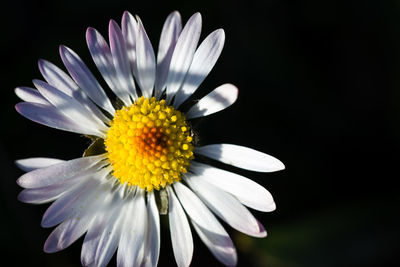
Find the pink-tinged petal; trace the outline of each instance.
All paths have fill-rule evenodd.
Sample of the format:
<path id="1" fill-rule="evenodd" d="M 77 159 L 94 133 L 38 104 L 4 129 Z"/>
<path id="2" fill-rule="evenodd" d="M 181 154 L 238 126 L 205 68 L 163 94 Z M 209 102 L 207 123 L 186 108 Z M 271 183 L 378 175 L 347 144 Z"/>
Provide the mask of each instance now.
<path id="1" fill-rule="evenodd" d="M 176 262 L 179 267 L 188 267 L 191 262 L 193 254 L 193 240 L 190 228 L 188 221 L 179 201 L 171 188 L 168 186 L 166 186 L 169 198 L 169 209 L 168 213 L 171 237 L 172 245 Z"/>
<path id="2" fill-rule="evenodd" d="M 36 188 L 48 186 L 57 183 L 61 182 L 73 177 L 78 174 L 87 170 L 91 167 L 105 158 L 104 154 L 101 155 L 86 157 L 71 160 L 50 165 L 49 167 L 37 169 L 27 173 L 21 176 L 17 181 L 20 186 L 26 188 Z"/>
<path id="3" fill-rule="evenodd" d="M 15 164 L 22 170 L 26 172 L 28 172 L 33 171 L 33 170 L 47 167 L 60 163 L 65 162 L 64 160 L 51 158 L 38 157 L 36 158 L 31 158 L 16 160 Z"/>
<path id="4" fill-rule="evenodd" d="M 177 40 L 182 29 L 181 17 L 178 11 L 173 11 L 167 18 L 164 24 L 161 35 L 159 45 L 157 57 L 157 75 L 155 85 L 155 94 L 157 98 L 161 96 L 161 94 L 165 88 L 171 59 Z"/>
<path id="5" fill-rule="evenodd" d="M 53 128 L 66 131 L 82 134 L 91 135 L 97 135 L 100 133 L 97 131 L 93 131 L 92 129 L 88 129 L 85 125 L 80 125 L 74 122 L 56 109 L 54 106 L 46 104 L 47 105 L 37 103 L 25 102 L 20 102 L 15 107 L 18 113 L 19 113 L 26 118 L 40 124 Z"/>
<path id="6" fill-rule="evenodd" d="M 201 31 L 202 21 L 200 13 L 195 13 L 188 21 L 182 31 L 178 39 L 172 56 L 166 85 L 167 89 L 167 101 L 170 102 L 182 84 L 183 81 L 192 62 L 193 57 L 199 40 Z"/>
<path id="7" fill-rule="evenodd" d="M 262 211 L 267 212 L 275 210 L 275 203 L 271 194 L 263 187 L 251 180 L 237 174 L 196 162 L 192 162 L 189 169 L 195 174 L 197 179 L 201 179 L 233 195 L 243 204 L 251 208 Z"/>
<path id="8" fill-rule="evenodd" d="M 232 241 L 225 230 L 215 217 L 196 195 L 180 182 L 173 184 L 173 187 L 184 209 L 196 226 L 195 228 L 213 254 L 217 256 L 218 259 L 228 260 L 232 265 L 236 260 L 236 251 Z"/>
<path id="9" fill-rule="evenodd" d="M 225 39 L 225 35 L 223 29 L 218 29 L 210 34 L 200 45 L 196 51 L 194 55 L 193 60 L 183 83 L 181 89 L 177 93 L 175 97 L 174 104 L 175 107 L 179 107 L 181 103 L 182 103 L 195 92 L 200 85 L 207 76 L 214 66 L 221 53 L 224 43 Z"/>
<path id="10" fill-rule="evenodd" d="M 101 86 L 85 64 L 83 62 L 79 56 L 72 50 L 64 46 L 60 46 L 60 54 L 61 58 L 69 73 L 74 80 L 78 85 L 96 104 L 108 112 L 112 115 L 114 115 L 115 111 L 109 99 Z"/>
<path id="11" fill-rule="evenodd" d="M 17 87 L 15 90 L 15 94 L 22 100 L 28 102 L 37 103 L 46 105 L 50 105 L 50 103 L 41 95 L 39 91 L 33 88 L 25 87 Z"/>
<path id="12" fill-rule="evenodd" d="M 214 144 L 195 148 L 195 152 L 205 156 L 222 162 L 226 164 L 253 171 L 262 172 L 273 172 L 285 169 L 285 167 L 283 163 L 274 157 L 253 149 L 246 147 L 237 145 L 229 144 Z"/>
<path id="13" fill-rule="evenodd" d="M 136 47 L 137 78 L 137 81 L 141 89 L 143 96 L 149 98 L 152 96 L 153 89 L 155 81 L 156 75 L 156 65 L 154 51 L 146 32 L 140 19 L 138 17 L 138 33 Z"/>
<path id="14" fill-rule="evenodd" d="M 195 175 L 189 175 L 185 180 L 193 190 L 211 210 L 233 228 L 246 234 L 251 236 L 260 237 L 258 222 L 250 212 L 232 195 L 206 182 L 202 178 L 198 179 Z"/>
<path id="15" fill-rule="evenodd" d="M 82 105 L 78 101 L 64 93 L 56 89 L 52 86 L 42 81 L 38 80 L 34 80 L 33 82 L 35 86 L 44 97 L 63 114 L 79 124 L 84 125 L 94 131 L 99 131 L 97 136 L 104 137 L 108 129 L 100 120 L 95 120 L 93 115 Z"/>
<path id="16" fill-rule="evenodd" d="M 110 121 L 99 108 L 93 103 L 85 92 L 79 88 L 79 86 L 63 71 L 55 65 L 48 61 L 44 60 L 39 60 L 38 63 L 39 69 L 43 76 L 47 82 L 49 84 L 58 90 L 77 100 L 80 104 L 84 106 L 88 111 L 94 115 L 95 119 L 97 118 L 104 122 L 108 123 Z"/>
<path id="17" fill-rule="evenodd" d="M 186 115 L 186 119 L 191 119 L 199 117 L 203 117 L 220 111 L 228 107 L 233 104 L 236 100 L 238 95 L 238 89 L 234 85 L 230 84 L 225 84 L 218 87 L 198 101 L 198 102 L 189 109 Z"/>
<path id="18" fill-rule="evenodd" d="M 130 64 L 135 77 L 138 77 L 137 73 L 136 54 L 136 46 L 138 31 L 137 26 L 138 28 L 137 22 L 133 16 L 127 11 L 126 10 L 123 14 L 121 25 L 123 35 L 125 40 L 127 53 L 129 61 Z"/>
<path id="19" fill-rule="evenodd" d="M 131 97 L 135 100 L 137 99 L 137 95 L 133 77 L 127 54 L 125 40 L 122 34 L 121 30 L 118 25 L 115 21 L 111 20 L 109 24 L 109 36 L 111 52 L 117 76 L 121 89 L 119 90 L 118 97 L 127 105 L 132 105 Z"/>

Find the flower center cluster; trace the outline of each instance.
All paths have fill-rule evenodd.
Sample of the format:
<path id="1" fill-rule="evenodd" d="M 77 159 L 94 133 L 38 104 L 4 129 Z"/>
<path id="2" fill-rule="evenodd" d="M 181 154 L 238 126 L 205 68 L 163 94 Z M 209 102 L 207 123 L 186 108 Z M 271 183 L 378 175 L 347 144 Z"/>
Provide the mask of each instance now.
<path id="1" fill-rule="evenodd" d="M 105 144 L 109 159 L 113 168 L 113 175 L 120 180 L 121 183 L 128 183 L 128 185 L 136 185 L 148 191 L 162 187 L 180 180 L 182 173 L 186 173 L 186 168 L 189 164 L 190 160 L 194 158 L 191 132 L 184 115 L 170 106 L 166 105 L 165 99 L 158 101 L 154 97 L 150 99 L 141 97 L 132 105 L 117 111 L 109 129 L 105 140 Z"/>

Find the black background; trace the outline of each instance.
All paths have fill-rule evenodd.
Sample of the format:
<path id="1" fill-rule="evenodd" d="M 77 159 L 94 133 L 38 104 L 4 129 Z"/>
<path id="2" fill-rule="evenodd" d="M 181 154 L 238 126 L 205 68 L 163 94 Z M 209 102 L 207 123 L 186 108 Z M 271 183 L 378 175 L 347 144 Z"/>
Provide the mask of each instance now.
<path id="1" fill-rule="evenodd" d="M 66 1 L 15 1 L 3 3 L 1 20 L 1 76 L 0 201 L 1 205 L 0 234 L 0 250 L 2 263 L 11 261 L 11 266 L 80 266 L 81 239 L 64 251 L 54 254 L 44 254 L 42 247 L 51 229 L 40 228 L 41 217 L 47 205 L 36 206 L 19 203 L 16 198 L 20 189 L 14 181 L 23 173 L 13 165 L 14 159 L 41 156 L 69 159 L 79 157 L 89 142 L 80 136 L 47 128 L 26 120 L 15 112 L 14 105 L 19 101 L 12 90 L 18 86 L 32 86 L 31 79 L 41 78 L 37 65 L 37 58 L 43 58 L 62 66 L 58 53 L 58 44 L 65 44 L 78 53 L 99 78 L 85 43 L 85 31 L 88 26 L 95 27 L 106 37 L 108 21 L 111 17 L 119 23 L 124 10 L 140 15 L 154 47 L 158 47 L 158 41 L 164 20 L 171 11 L 179 9 L 184 22 L 196 11 L 201 12 L 203 19 L 202 39 L 216 28 L 224 28 L 226 35 L 225 48 L 216 66 L 197 92 L 197 98 L 226 82 L 234 83 L 240 90 L 238 101 L 229 109 L 203 120 L 197 128 L 202 144 L 226 142 L 245 145 L 275 156 L 285 163 L 286 171 L 266 174 L 234 170 L 255 180 L 271 191 L 277 204 L 277 210 L 271 213 L 253 212 L 267 228 L 268 237 L 264 239 L 249 238 L 227 227 L 237 246 L 239 254 L 239 266 L 271 266 L 275 267 L 320 266 L 397 266 L 399 227 L 398 166 L 400 138 L 400 1 L 320 1 L 316 0 L 298 1 L 281 0 L 255 1 L 73 1 Z M 162 218 L 163 225 L 160 266 L 175 266 L 166 219 Z M 220 266 L 195 235 L 195 248 L 192 266 Z"/>

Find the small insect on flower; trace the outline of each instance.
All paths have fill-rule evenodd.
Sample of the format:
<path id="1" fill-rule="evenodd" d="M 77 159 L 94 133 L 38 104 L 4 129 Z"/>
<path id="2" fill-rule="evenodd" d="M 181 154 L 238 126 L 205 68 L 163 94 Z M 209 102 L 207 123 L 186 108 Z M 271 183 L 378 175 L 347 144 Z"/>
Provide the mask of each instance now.
<path id="1" fill-rule="evenodd" d="M 162 30 L 157 57 L 140 19 L 124 12 L 121 27 L 112 19 L 109 24 L 109 45 L 98 30 L 87 28 L 86 39 L 93 60 L 116 100 L 111 102 L 103 88 L 77 54 L 69 48 L 60 45 L 61 58 L 69 74 L 46 60 L 39 60 L 39 68 L 45 81 L 33 80 L 36 89 L 25 87 L 16 88 L 15 93 L 24 101 L 16 105 L 16 110 L 26 118 L 53 128 L 85 135 L 94 140 L 82 157 L 66 161 L 49 158 L 32 158 L 17 160 L 17 165 L 26 172 L 16 182 L 25 189 L 19 194 L 19 200 L 28 203 L 52 203 L 43 216 L 42 227 L 52 227 L 58 225 L 45 242 L 44 251 L 51 253 L 64 249 L 86 233 L 82 246 L 81 261 L 84 266 L 105 266 L 117 250 L 117 266 L 157 266 L 160 248 L 160 214 L 168 214 L 173 251 L 178 266 L 190 266 L 193 252 L 193 242 L 189 221 L 201 239 L 219 261 L 228 266 L 237 265 L 237 254 L 231 239 L 217 218 L 218 217 L 237 230 L 251 236 L 266 237 L 266 231 L 245 206 L 264 212 L 274 211 L 275 204 L 271 194 L 261 186 L 247 178 L 206 164 L 204 159 L 209 158 L 244 169 L 260 172 L 271 172 L 284 169 L 284 165 L 274 157 L 252 149 L 232 144 L 215 144 L 199 146 L 194 142 L 191 121 L 225 109 L 237 100 L 238 90 L 233 84 L 223 84 L 198 101 L 188 110 L 180 110 L 181 105 L 193 94 L 214 66 L 223 48 L 225 36 L 222 29 L 215 30 L 198 45 L 202 23 L 200 13 L 194 14 L 182 29 L 180 13 L 174 12 L 169 15 Z"/>

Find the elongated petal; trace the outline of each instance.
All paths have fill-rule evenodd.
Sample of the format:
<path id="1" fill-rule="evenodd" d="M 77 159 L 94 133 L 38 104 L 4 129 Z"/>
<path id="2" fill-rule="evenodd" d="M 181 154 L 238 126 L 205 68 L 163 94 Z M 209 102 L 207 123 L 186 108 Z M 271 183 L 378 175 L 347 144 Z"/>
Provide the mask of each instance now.
<path id="1" fill-rule="evenodd" d="M 200 13 L 195 13 L 188 21 L 182 31 L 179 37 L 174 50 L 171 60 L 167 82 L 167 101 L 170 102 L 172 98 L 176 93 L 180 87 L 186 75 L 191 63 L 200 37 L 201 29 L 202 22 Z"/>
<path id="2" fill-rule="evenodd" d="M 147 227 L 147 213 L 144 196 L 144 193 L 142 189 L 138 189 L 138 191 L 135 196 L 131 201 L 132 203 L 127 211 L 128 213 L 125 219 L 123 233 L 122 233 L 117 254 L 117 266 L 139 266 L 142 261 L 143 257 L 143 247 L 144 239 L 146 235 Z"/>
<path id="3" fill-rule="evenodd" d="M 157 74 L 155 86 L 155 95 L 159 97 L 165 88 L 171 59 L 177 40 L 182 29 L 181 17 L 178 11 L 173 11 L 167 18 L 164 24 L 161 34 L 158 51 L 157 58 Z"/>
<path id="4" fill-rule="evenodd" d="M 272 172 L 281 170 L 285 168 L 282 162 L 275 158 L 271 156 L 253 149 L 246 147 L 237 145 L 229 144 L 215 144 L 211 145 L 207 145 L 202 147 L 197 147 L 194 152 L 205 156 L 222 162 L 226 164 L 253 171 L 264 172 Z"/>
<path id="5" fill-rule="evenodd" d="M 140 19 L 138 19 L 138 33 L 136 46 L 136 50 L 137 76 L 137 81 L 142 91 L 143 96 L 149 98 L 152 96 L 153 89 L 155 81 L 156 75 L 156 65 L 154 51 L 146 32 Z"/>
<path id="6" fill-rule="evenodd" d="M 38 63 L 39 69 L 43 76 L 47 82 L 49 84 L 58 90 L 77 100 L 80 104 L 84 106 L 88 111 L 94 115 L 94 119 L 98 118 L 102 121 L 107 123 L 110 121 L 97 106 L 93 103 L 85 92 L 79 88 L 79 86 L 63 71 L 55 65 L 48 61 L 44 60 L 39 60 Z"/>
<path id="7" fill-rule="evenodd" d="M 93 135 L 98 136 L 99 132 L 88 128 L 84 125 L 80 125 L 74 122 L 56 109 L 54 106 L 47 104 L 46 105 L 37 103 L 25 102 L 20 102 L 15 107 L 18 113 L 30 120 L 49 127 L 61 130 L 82 134 Z"/>
<path id="8" fill-rule="evenodd" d="M 99 106 L 108 112 L 112 115 L 114 115 L 115 111 L 110 101 L 102 88 L 96 79 L 81 59 L 75 52 L 68 48 L 64 46 L 60 46 L 60 55 L 64 64 L 71 76 L 79 86 L 83 90 L 84 90 L 89 97 Z"/>
<path id="9" fill-rule="evenodd" d="M 209 249 L 212 254 L 222 263 L 227 266 L 236 266 L 237 262 L 237 253 L 233 243 L 228 235 L 220 235 L 200 227 L 196 222 L 192 221 L 192 225 L 202 241 Z"/>
<path id="10" fill-rule="evenodd" d="M 58 199 L 53 203 L 49 207 L 44 214 L 41 223 L 42 227 L 52 227 L 75 215 L 93 203 L 93 199 L 99 198 L 101 196 L 98 194 L 103 194 L 106 190 L 100 185 L 105 181 L 102 181 L 109 172 L 110 170 L 103 169 L 93 174 L 92 178 L 85 181 L 76 185 L 75 188 L 64 194 Z"/>
<path id="11" fill-rule="evenodd" d="M 98 31 L 93 28 L 88 28 L 86 32 L 86 38 L 89 50 L 96 65 L 103 77 L 106 82 L 111 89 L 117 96 L 121 98 L 125 97 L 125 93 L 122 91 L 114 65 L 113 59 L 110 48 L 102 35 Z"/>
<path id="12" fill-rule="evenodd" d="M 209 73 L 211 71 L 220 55 L 224 44 L 225 36 L 223 29 L 218 29 L 210 34 L 200 45 L 196 51 L 194 55 L 193 60 L 181 88 L 177 93 L 175 97 L 174 106 L 177 107 L 193 94 Z"/>
<path id="13" fill-rule="evenodd" d="M 137 72 L 136 56 L 136 52 L 137 30 L 138 32 L 137 26 L 138 28 L 137 22 L 133 16 L 127 11 L 126 10 L 123 14 L 121 25 L 122 29 L 122 33 L 124 37 L 126 45 L 127 55 L 133 72 L 135 77 L 138 77 Z"/>
<path id="14" fill-rule="evenodd" d="M 94 131 L 99 131 L 98 136 L 105 137 L 105 133 L 108 128 L 100 121 L 94 120 L 92 114 L 83 106 L 79 102 L 73 98 L 56 89 L 50 85 L 44 82 L 37 80 L 32 81 L 38 89 L 41 94 L 62 113 L 70 119 L 91 129 Z"/>
<path id="15" fill-rule="evenodd" d="M 131 69 L 127 55 L 126 45 L 121 30 L 115 21 L 111 20 L 109 24 L 109 35 L 111 52 L 114 64 L 121 89 L 119 90 L 118 97 L 127 105 L 132 105 L 131 97 L 135 100 L 137 99 L 137 95 L 135 86 L 132 74 Z"/>
<path id="16" fill-rule="evenodd" d="M 200 230 L 200 234 L 206 241 L 205 243 L 214 254 L 218 255 L 223 254 L 217 257 L 218 259 L 223 258 L 230 255 L 232 260 L 236 259 L 236 251 L 234 247 L 233 243 L 229 236 L 225 230 L 215 217 L 195 194 L 185 186 L 181 183 L 175 183 L 173 186 L 180 201 L 186 212 L 194 223 L 198 226 L 198 230 Z M 214 244 L 211 244 L 210 240 L 213 240 Z"/>
<path id="17" fill-rule="evenodd" d="M 93 166 L 100 161 L 106 157 L 103 155 L 99 155 L 97 156 L 93 156 L 75 159 L 50 165 L 49 167 L 37 169 L 27 173 L 21 176 L 17 181 L 20 186 L 26 188 L 34 188 L 43 187 L 51 185 L 55 183 L 61 182 L 74 176 L 88 169 Z"/>
<path id="18" fill-rule="evenodd" d="M 228 107 L 233 104 L 236 100 L 238 95 L 238 89 L 234 85 L 230 84 L 224 84 L 215 89 L 199 101 L 193 106 L 189 110 L 186 115 L 186 118 L 189 119 L 206 116 L 215 113 L 224 109 Z"/>
<path id="19" fill-rule="evenodd" d="M 51 104 L 40 94 L 40 92 L 39 91 L 33 88 L 25 87 L 17 87 L 15 90 L 15 94 L 22 100 L 28 102 L 37 103 L 47 105 Z"/>
<path id="20" fill-rule="evenodd" d="M 202 179 L 192 175 L 185 180 L 194 191 L 211 210 L 218 216 L 235 229 L 249 235 L 257 237 L 261 237 L 257 220 L 254 217 L 238 200 L 230 194 L 206 182 Z"/>
<path id="21" fill-rule="evenodd" d="M 16 160 L 16 165 L 22 170 L 26 172 L 29 172 L 33 170 L 47 167 L 60 163 L 65 162 L 64 160 L 51 158 L 38 157 L 36 158 L 31 158 Z"/>
<path id="22" fill-rule="evenodd" d="M 172 189 L 168 185 L 167 189 L 169 197 L 169 212 L 168 212 L 171 237 L 172 245 L 176 262 L 179 267 L 188 267 L 192 259 L 193 253 L 193 240 L 191 232 L 190 227 L 185 214 L 181 206 Z"/>
<path id="23" fill-rule="evenodd" d="M 233 195 L 243 204 L 251 208 L 258 210 L 267 212 L 275 210 L 275 204 L 272 195 L 264 188 L 248 178 L 226 171 L 196 162 L 191 162 L 190 170 L 196 175 L 196 178 L 201 179 Z"/>
<path id="24" fill-rule="evenodd" d="M 154 192 L 148 194 L 147 208 L 148 220 L 148 228 L 146 240 L 146 246 L 144 251 L 145 253 L 143 261 L 141 266 L 148 267 L 157 266 L 160 250 L 160 229 L 159 214 L 157 206 L 155 201 Z"/>

